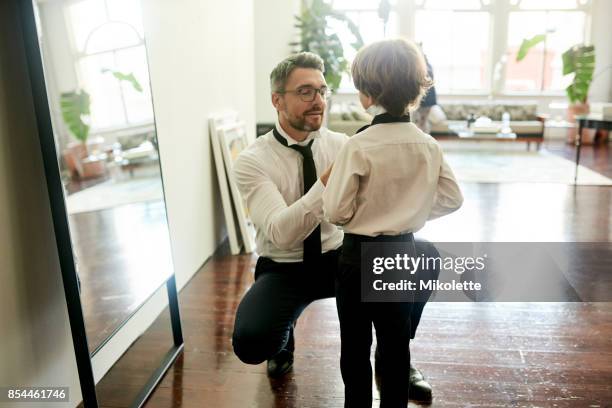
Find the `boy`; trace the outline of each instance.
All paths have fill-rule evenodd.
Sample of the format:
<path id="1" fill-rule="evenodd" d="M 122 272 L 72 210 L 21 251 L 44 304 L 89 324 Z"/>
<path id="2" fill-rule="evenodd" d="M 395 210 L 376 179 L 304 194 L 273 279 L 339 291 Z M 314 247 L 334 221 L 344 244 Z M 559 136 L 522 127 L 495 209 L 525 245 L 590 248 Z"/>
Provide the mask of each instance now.
<path id="1" fill-rule="evenodd" d="M 377 330 L 377 373 L 380 377 L 381 408 L 407 407 L 410 366 L 409 341 L 413 336 L 429 293 L 419 293 L 419 302 L 389 303 L 365 303 L 360 300 L 360 263 L 362 243 L 405 243 L 407 247 L 415 248 L 413 233 L 422 228 L 426 221 L 453 212 L 461 206 L 463 198 L 452 171 L 445 162 L 439 144 L 430 136 L 419 130 L 411 121 L 407 109 L 417 107 L 423 94 L 431 85 L 423 55 L 415 45 L 401 38 L 374 43 L 360 50 L 352 64 L 352 75 L 362 106 L 375 116 L 371 125 L 363 128 L 344 145 L 337 157 L 323 196 L 325 216 L 333 223 L 342 226 L 345 232 L 336 285 L 336 298 L 341 330 L 341 371 L 345 386 L 345 407 L 371 407 L 372 397 L 370 356 L 372 323 Z M 417 243 L 420 252 L 437 252 L 429 246 Z"/>

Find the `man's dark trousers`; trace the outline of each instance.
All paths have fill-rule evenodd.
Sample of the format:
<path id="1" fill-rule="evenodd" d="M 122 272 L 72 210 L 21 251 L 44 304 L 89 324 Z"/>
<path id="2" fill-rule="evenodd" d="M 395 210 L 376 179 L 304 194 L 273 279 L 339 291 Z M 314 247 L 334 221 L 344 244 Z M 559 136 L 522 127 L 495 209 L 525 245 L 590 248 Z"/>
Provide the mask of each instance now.
<path id="1" fill-rule="evenodd" d="M 294 350 L 290 340 L 294 323 L 305 308 L 313 301 L 334 296 L 335 278 L 338 266 L 339 250 L 333 250 L 322 254 L 315 264 L 306 268 L 303 262 L 281 263 L 262 256 L 258 259 L 255 269 L 255 282 L 241 301 L 236 314 L 233 338 L 234 351 L 241 361 L 251 364 L 259 364 L 273 357 L 283 349 Z"/>

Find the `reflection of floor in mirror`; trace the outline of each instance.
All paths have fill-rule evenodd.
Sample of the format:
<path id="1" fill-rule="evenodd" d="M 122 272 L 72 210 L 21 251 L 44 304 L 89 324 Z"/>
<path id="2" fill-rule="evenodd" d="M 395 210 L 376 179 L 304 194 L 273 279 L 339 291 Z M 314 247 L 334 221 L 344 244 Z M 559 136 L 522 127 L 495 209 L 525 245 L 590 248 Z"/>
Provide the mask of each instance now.
<path id="1" fill-rule="evenodd" d="M 106 174 L 101 177 L 82 180 L 76 179 L 69 179 L 65 184 L 65 190 L 68 195 L 81 191 L 85 189 L 107 181 L 110 177 L 110 175 Z"/>
<path id="2" fill-rule="evenodd" d="M 159 161 L 153 161 L 155 162 L 130 166 L 119 166 L 109 165 L 106 172 L 101 177 L 83 179 L 71 178 L 65 181 L 65 186 L 66 194 L 70 195 L 112 179 L 117 180 L 125 180 L 129 178 L 135 178 L 160 177 Z"/>
<path id="3" fill-rule="evenodd" d="M 81 213 L 90 211 L 94 211 L 112 208 L 128 204 L 151 201 L 157 201 L 163 199 L 163 192 L 161 179 L 158 175 L 154 177 L 134 178 L 129 178 L 121 180 L 115 180 L 111 179 L 68 196 L 66 198 L 67 209 L 69 214 Z"/>
<path id="4" fill-rule="evenodd" d="M 110 209 L 73 214 L 70 217 L 71 234 L 81 282 L 81 299 L 90 350 L 94 350 L 116 329 L 161 285 L 172 270 L 169 240 L 164 202 L 159 200 L 154 202 L 132 204 Z"/>
<path id="5" fill-rule="evenodd" d="M 424 372 L 434 389 L 434 407 L 478 407 L 538 406 L 545 407 L 606 406 L 612 398 L 612 303 L 429 303 L 425 309 L 416 339 L 411 345 L 413 361 Z M 223 408 L 264 407 L 343 407 L 343 385 L 339 370 L 339 330 L 334 301 L 330 299 L 313 303 L 299 319 L 296 331 L 296 351 L 294 371 L 281 380 L 268 381 L 264 364 L 253 366 L 241 363 L 232 352 L 231 337 L 236 306 L 251 283 L 255 258 L 248 255 L 230 256 L 226 248 L 218 252 L 192 279 L 179 295 L 186 351 L 170 369 L 145 406 L 150 407 L 208 407 Z M 532 184 L 470 184 L 462 185 L 467 200 L 462 212 L 479 215 L 450 219 L 446 230 L 452 238 L 462 237 L 468 241 L 509 240 L 530 241 L 540 225 L 542 232 L 535 236 L 547 240 L 557 235 L 557 241 L 612 241 L 610 210 L 612 206 L 612 188 L 606 187 L 553 185 L 539 190 Z M 171 341 L 168 313 L 164 312 L 99 383 L 99 396 L 103 406 L 127 407 L 168 348 Z M 584 259 L 585 276 L 571 283 L 579 294 L 590 289 L 593 279 L 588 275 L 589 263 L 598 259 Z M 445 228 L 440 226 L 423 233 L 435 240 L 443 235 Z M 514 213 L 513 205 L 526 200 L 531 206 L 519 214 Z M 593 165 L 587 151 L 585 164 Z"/>

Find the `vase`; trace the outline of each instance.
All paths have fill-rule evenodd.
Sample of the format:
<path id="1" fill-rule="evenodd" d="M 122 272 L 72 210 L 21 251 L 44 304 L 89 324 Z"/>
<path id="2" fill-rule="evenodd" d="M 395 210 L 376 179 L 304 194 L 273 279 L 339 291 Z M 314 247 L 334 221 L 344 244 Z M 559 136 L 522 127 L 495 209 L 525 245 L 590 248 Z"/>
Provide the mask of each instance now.
<path id="1" fill-rule="evenodd" d="M 576 116 L 587 115 L 589 112 L 589 105 L 587 101 L 582 103 L 576 103 L 568 105 L 567 116 L 567 121 L 571 123 L 576 124 L 576 126 L 568 129 L 567 134 L 567 143 L 571 144 L 575 144 L 576 140 L 577 131 L 577 123 Z M 581 144 L 593 144 L 595 136 L 595 131 L 592 129 L 582 129 L 582 137 Z"/>
<path id="2" fill-rule="evenodd" d="M 64 150 L 62 154 L 64 163 L 66 167 L 69 172 L 72 179 L 79 179 L 82 173 L 82 160 L 88 156 L 88 151 L 86 143 L 76 142 L 70 142 Z"/>

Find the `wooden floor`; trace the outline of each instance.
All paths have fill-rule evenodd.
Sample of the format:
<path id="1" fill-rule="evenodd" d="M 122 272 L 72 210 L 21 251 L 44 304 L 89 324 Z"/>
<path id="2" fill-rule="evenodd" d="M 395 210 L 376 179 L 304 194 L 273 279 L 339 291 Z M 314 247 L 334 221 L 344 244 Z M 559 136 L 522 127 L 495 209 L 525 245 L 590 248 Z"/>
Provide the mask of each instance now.
<path id="1" fill-rule="evenodd" d="M 80 296 L 90 352 L 94 353 L 115 331 L 119 329 L 148 297 L 164 284 L 172 268 L 172 264 L 165 206 L 162 200 L 147 202 L 135 203 L 102 210 L 71 214 L 69 218 L 73 248 L 77 262 L 81 286 Z"/>
<path id="2" fill-rule="evenodd" d="M 556 407 L 610 407 L 612 403 L 612 303 L 434 303 L 427 304 L 416 339 L 411 345 L 413 361 L 422 369 L 434 388 L 434 407 L 497 407 L 520 406 Z M 235 311 L 241 297 L 252 283 L 252 270 L 255 258 L 248 255 L 230 257 L 222 249 L 197 273 L 179 295 L 186 349 L 168 372 L 147 403 L 146 407 L 315 407 L 343 407 L 343 387 L 338 368 L 339 344 L 338 325 L 334 301 L 330 299 L 313 303 L 300 318 L 296 332 L 295 370 L 282 380 L 271 381 L 266 377 L 264 365 L 252 366 L 241 363 L 233 354 L 230 342 Z M 455 217 L 448 217 L 446 224 L 428 225 L 420 234 L 430 239 L 463 237 L 465 241 L 612 241 L 612 187 L 518 184 L 464 184 L 466 204 Z M 169 318 L 164 312 L 103 379 L 98 388 L 102 407 L 127 407 L 170 345 Z M 598 151 L 586 149 L 582 163 L 609 176 L 609 163 L 598 161 Z M 572 154 L 571 150 L 561 146 L 557 154 Z"/>
<path id="3" fill-rule="evenodd" d="M 596 145 L 594 146 L 584 145 L 581 150 L 580 164 L 583 165 L 608 177 L 612 177 L 612 154 L 610 145 Z M 555 154 L 568 159 L 574 161 L 576 156 L 576 151 L 575 147 L 562 141 L 548 141 L 543 144 L 545 149 Z"/>

